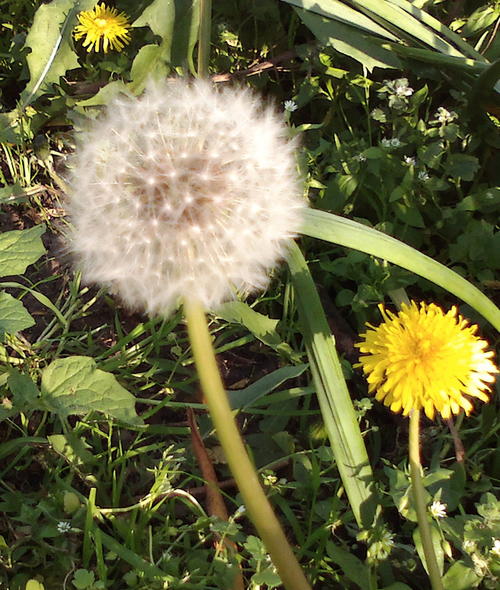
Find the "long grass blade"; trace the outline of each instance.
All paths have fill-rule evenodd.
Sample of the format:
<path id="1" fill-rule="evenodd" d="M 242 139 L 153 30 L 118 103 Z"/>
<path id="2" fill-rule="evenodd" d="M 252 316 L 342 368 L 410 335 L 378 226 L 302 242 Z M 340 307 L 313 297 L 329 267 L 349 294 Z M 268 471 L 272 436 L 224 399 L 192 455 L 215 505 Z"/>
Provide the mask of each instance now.
<path id="1" fill-rule="evenodd" d="M 292 243 L 287 260 L 296 296 L 305 344 L 310 363 L 312 375 L 324 422 L 339 472 L 354 515 L 358 524 L 362 528 L 370 527 L 377 512 L 377 500 L 373 487 L 373 475 L 368 456 L 334 343 L 334 338 L 329 328 L 317 291 L 302 253 L 296 244 Z"/>
<path id="2" fill-rule="evenodd" d="M 413 272 L 431 281 L 447 290 L 467 303 L 487 319 L 496 329 L 500 331 L 500 311 L 493 302 L 471 283 L 447 267 L 398 240 L 374 229 L 351 220 L 326 212 L 312 209 L 308 209 L 305 213 L 302 229 L 303 234 L 333 243 L 355 249 L 386 260 Z"/>

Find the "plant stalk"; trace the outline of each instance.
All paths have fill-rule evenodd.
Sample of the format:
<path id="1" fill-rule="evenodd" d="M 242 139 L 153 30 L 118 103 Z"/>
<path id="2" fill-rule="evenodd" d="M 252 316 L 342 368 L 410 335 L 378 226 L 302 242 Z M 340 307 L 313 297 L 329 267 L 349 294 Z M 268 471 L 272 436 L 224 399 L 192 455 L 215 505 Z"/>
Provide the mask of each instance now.
<path id="1" fill-rule="evenodd" d="M 198 77 L 203 78 L 208 77 L 208 72 L 210 49 L 211 25 L 212 0 L 199 0 L 200 19 L 198 41 L 198 60 L 197 64 L 198 70 Z"/>
<path id="2" fill-rule="evenodd" d="M 284 585 L 287 590 L 312 590 L 292 550 L 277 518 L 264 492 L 254 467 L 249 458 L 234 419 L 216 362 L 204 311 L 200 304 L 193 300 L 185 300 L 184 309 L 193 354 L 199 378 L 210 414 L 227 461 L 242 496 L 246 510 L 262 539 Z"/>
<path id="3" fill-rule="evenodd" d="M 429 578 L 431 582 L 432 590 L 444 590 L 432 540 L 431 531 L 429 524 L 426 504 L 425 499 L 425 490 L 422 482 L 421 471 L 419 437 L 420 410 L 413 409 L 410 414 L 409 435 L 409 455 L 412 489 L 420 534 L 428 572 Z"/>

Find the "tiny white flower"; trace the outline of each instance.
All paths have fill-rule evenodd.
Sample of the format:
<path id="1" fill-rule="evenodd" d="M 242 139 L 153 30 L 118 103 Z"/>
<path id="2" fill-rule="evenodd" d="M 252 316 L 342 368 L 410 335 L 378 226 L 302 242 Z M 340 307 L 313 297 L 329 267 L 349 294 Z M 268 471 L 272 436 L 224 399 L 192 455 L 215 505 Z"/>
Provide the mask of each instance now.
<path id="1" fill-rule="evenodd" d="M 476 549 L 476 543 L 473 541 L 469 540 L 465 540 L 463 543 L 463 548 L 466 552 L 471 553 L 475 551 Z"/>
<path id="2" fill-rule="evenodd" d="M 389 138 L 383 138 L 381 141 L 381 145 L 386 148 L 397 148 L 401 146 L 402 145 L 400 140 L 398 139 L 400 138 L 393 138 L 387 139 Z"/>
<path id="3" fill-rule="evenodd" d="M 490 553 L 496 557 L 500 558 L 500 540 L 498 539 L 492 539 L 493 541 L 493 546 L 490 550 Z"/>
<path id="4" fill-rule="evenodd" d="M 423 170 L 418 172 L 418 179 L 424 182 L 428 181 L 430 178 L 430 177 L 427 171 Z"/>
<path id="5" fill-rule="evenodd" d="M 234 518 L 237 518 L 242 515 L 246 512 L 246 508 L 245 505 L 242 504 L 235 510 L 234 514 Z"/>
<path id="6" fill-rule="evenodd" d="M 415 166 L 416 164 L 416 158 L 414 157 L 409 156 L 405 155 L 403 159 L 404 164 L 410 166 Z"/>
<path id="7" fill-rule="evenodd" d="M 366 156 L 365 156 L 362 154 L 358 154 L 354 156 L 353 159 L 358 162 L 362 162 L 366 161 Z"/>
<path id="8" fill-rule="evenodd" d="M 71 530 L 71 523 L 67 521 L 62 521 L 58 522 L 57 527 L 58 532 L 62 534 L 67 533 Z"/>
<path id="9" fill-rule="evenodd" d="M 288 100 L 284 102 L 284 109 L 289 112 L 292 112 L 298 109 L 298 105 L 292 100 Z"/>
<path id="10" fill-rule="evenodd" d="M 145 310 L 150 315 L 167 315 L 183 298 L 191 297 L 210 310 L 233 296 L 236 290 L 247 292 L 267 287 L 269 272 L 286 253 L 286 244 L 300 228 L 303 202 L 294 153 L 296 145 L 280 115 L 256 95 L 242 88 L 218 87 L 206 80 L 177 79 L 148 84 L 142 97 L 118 97 L 111 102 L 104 116 L 92 122 L 80 136 L 76 152 L 71 161 L 70 191 L 67 209 L 73 225 L 67 239 L 85 281 L 106 286 L 133 309 Z"/>
<path id="11" fill-rule="evenodd" d="M 436 519 L 441 518 L 443 518 L 447 516 L 446 510 L 447 506 L 439 501 L 435 500 L 431 505 L 429 509 L 431 516 Z"/>
<path id="12" fill-rule="evenodd" d="M 443 107 L 439 107 L 436 112 L 435 115 L 436 118 L 439 123 L 444 124 L 451 122 L 457 118 L 458 117 L 457 113 L 453 111 L 449 111 Z"/>

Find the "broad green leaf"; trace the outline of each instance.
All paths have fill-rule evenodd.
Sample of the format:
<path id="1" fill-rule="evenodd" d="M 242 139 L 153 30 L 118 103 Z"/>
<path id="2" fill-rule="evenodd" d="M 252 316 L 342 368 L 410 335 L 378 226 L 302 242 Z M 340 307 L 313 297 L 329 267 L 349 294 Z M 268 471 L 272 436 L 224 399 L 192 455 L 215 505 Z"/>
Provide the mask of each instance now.
<path id="1" fill-rule="evenodd" d="M 314 34 L 322 44 L 329 45 L 339 52 L 350 56 L 362 63 L 370 72 L 375 67 L 388 68 L 402 68 L 402 64 L 394 53 L 385 49 L 378 43 L 376 38 L 359 31 L 354 28 L 337 21 L 326 18 L 312 12 L 296 8 L 296 12 L 304 23 Z"/>
<path id="2" fill-rule="evenodd" d="M 128 88 L 135 94 L 140 94 L 144 88 L 148 80 L 152 78 L 157 79 L 162 79 L 166 78 L 170 70 L 167 64 L 170 60 L 170 41 L 158 45 L 152 44 L 144 46 L 140 49 L 133 62 L 130 75 L 132 82 L 128 83 Z"/>
<path id="3" fill-rule="evenodd" d="M 35 324 L 35 321 L 25 308 L 21 302 L 9 294 L 2 292 L 0 294 L 0 336 L 6 333 L 13 334 L 21 330 L 27 329 Z"/>
<path id="4" fill-rule="evenodd" d="M 45 587 L 42 583 L 35 579 L 31 579 L 27 581 L 25 586 L 25 590 L 45 590 Z"/>
<path id="5" fill-rule="evenodd" d="M 307 209 L 304 214 L 304 219 L 301 232 L 306 235 L 361 251 L 396 264 L 437 284 L 463 300 L 485 317 L 496 329 L 500 331 L 500 311 L 492 301 L 473 285 L 455 272 L 429 257 L 400 241 L 374 229 L 351 220 L 329 213 L 312 209 Z"/>
<path id="6" fill-rule="evenodd" d="M 366 449 L 335 346 L 335 342 L 327 321 L 317 292 L 306 262 L 298 246 L 292 241 L 287 260 L 296 297 L 305 345 L 309 359 L 313 379 L 325 426 L 340 475 L 356 520 L 361 529 L 371 527 L 377 508 L 377 500 L 373 487 L 373 475 Z"/>
<path id="7" fill-rule="evenodd" d="M 24 410 L 31 409 L 37 409 L 37 404 L 40 394 L 40 393 L 36 385 L 29 376 L 22 373 L 13 368 L 9 369 L 8 385 L 13 397 L 13 403 L 15 408 Z"/>
<path id="8" fill-rule="evenodd" d="M 16 275 L 24 273 L 28 266 L 38 260 L 45 251 L 43 244 L 40 237 L 45 231 L 45 226 L 41 224 L 27 230 L 16 230 L 7 232 L 0 234 L 0 276 Z"/>
<path id="9" fill-rule="evenodd" d="M 141 425 L 142 421 L 135 412 L 135 397 L 119 384 L 113 375 L 97 368 L 94 360 L 90 357 L 74 356 L 68 358 L 56 360 L 43 370 L 41 389 L 42 399 L 47 409 L 64 417 L 73 414 L 84 414 L 96 411 L 130 424 Z"/>
<path id="10" fill-rule="evenodd" d="M 61 455 L 73 466 L 79 468 L 86 464 L 95 463 L 97 459 L 92 454 L 89 450 L 91 447 L 79 436 L 73 432 L 69 432 L 68 434 L 58 434 L 50 435 L 46 438 L 55 451 Z"/>
<path id="11" fill-rule="evenodd" d="M 173 34 L 176 12 L 176 4 L 175 0 L 153 0 L 144 10 L 140 16 L 132 24 L 133 27 L 141 27 L 148 26 L 154 34 L 160 36 L 163 40 L 167 39 L 171 42 Z"/>
<path id="12" fill-rule="evenodd" d="M 439 529 L 434 522 L 430 522 L 430 526 L 431 538 L 438 567 L 441 575 L 443 574 L 444 562 L 444 553 L 441 541 L 441 534 Z M 421 561 L 428 574 L 428 569 L 426 561 L 419 528 L 418 527 L 413 530 L 413 537 L 414 543 Z"/>
<path id="13" fill-rule="evenodd" d="M 290 379 L 296 378 L 302 374 L 307 368 L 306 364 L 295 366 L 290 366 L 282 367 L 263 377 L 254 383 L 244 389 L 228 391 L 228 395 L 232 409 L 243 409 L 252 406 L 255 402 L 269 393 L 286 381 Z"/>
<path id="14" fill-rule="evenodd" d="M 73 49 L 71 36 L 73 28 L 77 22 L 77 12 L 90 9 L 96 4 L 95 0 L 53 0 L 49 3 L 41 5 L 35 14 L 32 26 L 26 38 L 25 47 L 31 48 L 31 53 L 26 57 L 30 74 L 30 80 L 21 96 L 25 106 L 45 91 L 50 84 L 59 82 L 60 77 L 68 70 L 79 67 L 77 56 Z"/>
<path id="15" fill-rule="evenodd" d="M 332 541 L 328 541 L 326 547 L 327 554 L 342 570 L 346 578 L 355 584 L 362 590 L 370 590 L 371 586 L 370 581 L 370 573 L 368 567 L 358 558 L 350 552 L 338 545 L 333 543 Z"/>
<path id="16" fill-rule="evenodd" d="M 481 580 L 481 578 L 477 575 L 472 567 L 462 561 L 455 561 L 442 578 L 442 582 L 445 590 L 469 590 L 472 588 L 476 588 Z"/>

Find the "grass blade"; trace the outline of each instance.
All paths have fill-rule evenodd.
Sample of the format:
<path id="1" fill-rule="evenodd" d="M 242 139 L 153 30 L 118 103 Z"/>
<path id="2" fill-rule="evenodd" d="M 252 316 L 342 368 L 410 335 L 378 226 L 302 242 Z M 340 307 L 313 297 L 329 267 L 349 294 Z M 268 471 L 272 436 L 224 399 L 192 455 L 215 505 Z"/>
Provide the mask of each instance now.
<path id="1" fill-rule="evenodd" d="M 296 294 L 305 344 L 310 363 L 313 378 L 323 418 L 335 459 L 352 509 L 358 525 L 362 528 L 371 527 L 376 513 L 377 500 L 373 487 L 373 475 L 365 446 L 334 343 L 334 339 L 327 322 L 317 291 L 302 253 L 296 244 L 292 243 L 287 260 L 291 273 L 292 283 Z"/>
<path id="2" fill-rule="evenodd" d="M 333 243 L 355 249 L 386 260 L 413 272 L 431 281 L 447 290 L 467 303 L 487 319 L 496 329 L 500 331 L 500 311 L 493 302 L 471 283 L 447 267 L 398 240 L 374 229 L 351 220 L 327 212 L 311 209 L 305 211 L 302 229 L 303 234 Z"/>

